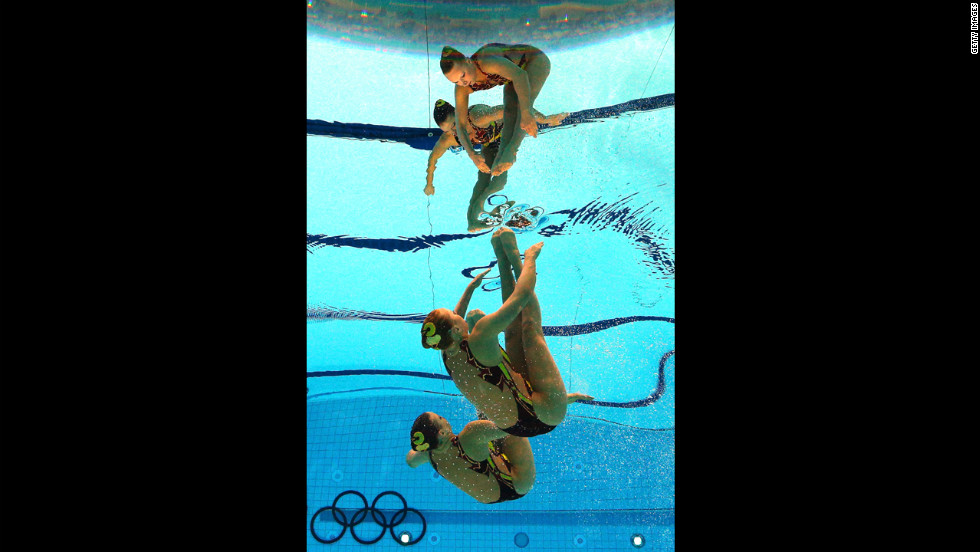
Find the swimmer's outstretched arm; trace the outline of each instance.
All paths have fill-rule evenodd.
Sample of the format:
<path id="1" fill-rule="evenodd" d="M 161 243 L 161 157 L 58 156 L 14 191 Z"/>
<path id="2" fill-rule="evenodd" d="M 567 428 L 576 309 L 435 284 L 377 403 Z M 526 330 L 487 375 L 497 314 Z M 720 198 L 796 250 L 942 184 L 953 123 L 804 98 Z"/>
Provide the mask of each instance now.
<path id="1" fill-rule="evenodd" d="M 472 296 L 472 294 L 482 281 L 483 277 L 491 270 L 488 269 L 475 276 L 467 286 L 456 307 L 454 312 L 460 316 L 465 318 L 469 302 Z"/>
<path id="2" fill-rule="evenodd" d="M 428 451 L 420 451 L 410 450 L 406 457 L 406 461 L 409 467 L 413 468 L 429 463 L 429 455 Z"/>
<path id="3" fill-rule="evenodd" d="M 487 445 L 490 441 L 504 437 L 508 435 L 489 420 L 475 420 L 468 423 L 460 433 L 458 437 L 459 442 L 465 454 L 474 460 L 481 461 L 489 457 L 489 450 Z"/>
<path id="4" fill-rule="evenodd" d="M 443 133 L 440 137 L 429 156 L 428 160 L 426 180 L 426 186 L 423 191 L 427 195 L 434 195 L 433 178 L 437 160 L 446 152 L 449 147 L 453 145 L 456 141 L 450 133 Z"/>

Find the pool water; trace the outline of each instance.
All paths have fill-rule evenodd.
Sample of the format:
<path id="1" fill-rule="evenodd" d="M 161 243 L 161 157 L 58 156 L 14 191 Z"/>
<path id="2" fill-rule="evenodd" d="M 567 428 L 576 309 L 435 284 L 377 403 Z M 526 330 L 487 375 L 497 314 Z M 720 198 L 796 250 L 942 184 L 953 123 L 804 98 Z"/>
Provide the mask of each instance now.
<path id="1" fill-rule="evenodd" d="M 674 61 L 674 30 L 671 18 L 624 37 L 563 49 L 535 42 L 552 60 L 552 71 L 534 106 L 543 113 L 576 112 L 667 94 L 672 98 L 667 107 L 630 112 L 550 129 L 524 140 L 505 189 L 489 199 L 485 210 L 501 214 L 485 232 L 467 233 L 465 213 L 477 172 L 465 154 L 447 153 L 437 162 L 434 196 L 423 195 L 427 150 L 392 141 L 308 135 L 307 146 L 307 469 L 308 473 L 307 540 L 309 550 L 348 547 L 377 539 L 376 547 L 414 546 L 428 549 L 673 550 L 674 464 Z M 570 405 L 565 421 L 552 432 L 531 439 L 538 474 L 533 490 L 520 500 L 490 505 L 480 504 L 436 474 L 429 464 L 412 470 L 405 463 L 410 425 L 421 411 L 434 411 L 446 417 L 456 433 L 477 414 L 448 378 L 437 353 L 419 346 L 419 323 L 435 307 L 454 307 L 471 276 L 490 266 L 491 271 L 469 305 L 492 313 L 502 302 L 489 233 L 503 224 L 515 229 L 520 250 L 543 241 L 536 290 L 542 309 L 546 340 L 569 391 L 595 396 L 593 403 Z M 437 130 L 430 113 L 437 98 L 453 101 L 453 89 L 438 68 L 439 37 L 431 37 L 430 54 L 384 52 L 313 33 L 308 34 L 308 120 Z M 476 92 L 469 103 L 502 104 L 502 90 Z M 453 43 L 467 55 L 475 49 Z"/>

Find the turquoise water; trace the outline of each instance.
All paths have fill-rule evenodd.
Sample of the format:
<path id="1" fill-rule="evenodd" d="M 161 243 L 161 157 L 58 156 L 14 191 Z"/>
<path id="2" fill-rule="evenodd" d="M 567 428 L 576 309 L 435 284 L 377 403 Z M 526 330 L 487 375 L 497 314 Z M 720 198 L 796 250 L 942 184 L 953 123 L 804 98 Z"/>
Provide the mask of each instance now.
<path id="1" fill-rule="evenodd" d="M 404 463 L 409 426 L 426 409 L 445 415 L 457 433 L 476 413 L 448 380 L 438 354 L 419 346 L 418 320 L 435 307 L 453 307 L 471 276 L 494 261 L 488 233 L 467 233 L 464 215 L 477 172 L 465 154 L 446 153 L 437 164 L 434 196 L 423 195 L 427 152 L 402 143 L 309 136 L 307 142 L 307 195 L 308 549 L 360 546 L 347 531 L 332 545 L 317 541 L 342 531 L 327 508 L 345 490 L 360 492 L 369 504 L 385 491 L 397 491 L 414 510 L 374 546 L 394 547 L 402 530 L 421 537 L 415 547 L 451 550 L 504 548 L 633 550 L 632 535 L 643 535 L 643 549 L 673 550 L 674 306 L 674 107 L 670 106 L 554 129 L 524 140 L 505 189 L 489 203 L 516 202 L 499 224 L 522 215 L 533 223 L 516 234 L 520 250 L 543 240 L 536 290 L 542 309 L 547 342 L 569 391 L 593 395 L 599 404 L 572 404 L 565 422 L 553 432 L 531 439 L 539 476 L 533 490 L 522 500 L 483 506 L 437 476 L 429 465 L 412 470 Z M 371 51 L 312 35 L 308 39 L 308 119 L 406 127 L 433 127 L 432 104 L 438 97 L 452 101 L 452 86 L 438 70 L 439 44 L 432 45 L 433 56 Z M 534 106 L 544 113 L 581 111 L 674 92 L 674 29 L 672 20 L 622 39 L 556 52 L 539 42 L 552 61 L 552 72 Z M 469 306 L 491 312 L 501 304 L 493 267 L 483 288 L 475 292 Z M 372 539 L 384 528 L 363 511 L 358 537 Z M 502 104 L 502 89 L 496 88 L 471 95 L 471 103 Z M 363 506 L 352 492 L 337 502 L 349 518 Z M 402 507 L 396 496 L 379 497 L 378 510 L 392 514 Z"/>

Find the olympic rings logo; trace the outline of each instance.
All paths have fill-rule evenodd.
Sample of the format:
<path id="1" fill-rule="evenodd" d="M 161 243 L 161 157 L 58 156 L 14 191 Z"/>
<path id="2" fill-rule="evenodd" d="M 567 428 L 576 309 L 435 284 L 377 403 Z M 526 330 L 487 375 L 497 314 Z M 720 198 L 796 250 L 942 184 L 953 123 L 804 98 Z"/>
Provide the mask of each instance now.
<path id="1" fill-rule="evenodd" d="M 352 536 L 359 544 L 374 544 L 384 537 L 386 528 L 395 541 L 403 545 L 413 545 L 417 543 L 424 537 L 426 530 L 426 520 L 419 511 L 413 508 L 409 508 L 403 496 L 394 491 L 385 491 L 378 495 L 369 508 L 365 496 L 357 491 L 349 490 L 338 494 L 332 505 L 321 508 L 313 514 L 310 524 L 310 532 L 316 540 L 325 544 L 331 544 L 341 539 L 349 527 Z M 416 513 L 422 523 L 422 531 L 415 539 L 407 542 L 401 542 L 394 532 L 394 527 L 402 523 L 410 512 Z M 324 510 L 331 510 L 334 520 L 343 527 L 339 535 L 330 539 L 323 539 L 317 533 L 314 526 L 317 519 Z M 382 511 L 376 508 L 378 502 L 384 495 L 393 495 L 399 498 L 403 504 L 402 508 L 393 514 L 390 524 Z M 364 540 L 356 534 L 355 527 L 366 521 L 369 510 L 373 519 L 382 529 L 376 537 L 370 540 Z M 348 494 L 358 495 L 365 506 L 353 514 L 349 521 L 343 510 L 337 507 L 340 498 Z"/>

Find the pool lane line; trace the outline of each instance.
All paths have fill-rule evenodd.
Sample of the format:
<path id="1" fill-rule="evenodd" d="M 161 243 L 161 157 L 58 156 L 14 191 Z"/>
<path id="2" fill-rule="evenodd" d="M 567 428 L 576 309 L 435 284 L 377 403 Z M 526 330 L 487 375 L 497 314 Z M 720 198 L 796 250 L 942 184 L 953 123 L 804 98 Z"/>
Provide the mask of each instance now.
<path id="1" fill-rule="evenodd" d="M 648 406 L 657 401 L 664 393 L 666 389 L 665 372 L 665 366 L 668 359 L 674 354 L 674 350 L 670 350 L 661 358 L 658 368 L 658 381 L 656 389 L 646 398 L 628 402 L 619 402 L 586 400 L 576 402 L 578 403 L 604 407 L 627 408 L 634 408 Z M 332 377 L 366 375 L 387 375 L 413 377 L 444 380 L 451 380 L 451 376 L 425 372 L 396 370 L 374 369 L 356 369 L 352 370 L 329 370 L 306 373 L 308 378 L 319 377 Z M 307 398 L 325 395 L 331 393 L 318 393 Z M 360 391 L 376 388 L 365 388 L 351 391 Z M 429 391 L 416 389 L 416 391 L 431 392 Z M 393 389 L 387 387 L 383 389 Z"/>
<path id="2" fill-rule="evenodd" d="M 307 322 L 321 322 L 333 320 L 354 320 L 393 321 L 411 323 L 422 323 L 427 315 L 422 313 L 402 314 L 390 314 L 371 311 L 365 311 L 341 309 L 327 306 L 308 309 L 307 314 Z M 541 326 L 545 336 L 570 336 L 581 335 L 600 331 L 624 324 L 643 321 L 659 321 L 673 324 L 676 320 L 672 317 L 638 315 L 634 316 L 621 317 L 580 324 L 560 326 Z"/>

